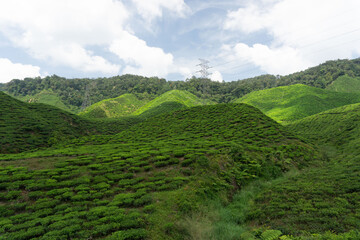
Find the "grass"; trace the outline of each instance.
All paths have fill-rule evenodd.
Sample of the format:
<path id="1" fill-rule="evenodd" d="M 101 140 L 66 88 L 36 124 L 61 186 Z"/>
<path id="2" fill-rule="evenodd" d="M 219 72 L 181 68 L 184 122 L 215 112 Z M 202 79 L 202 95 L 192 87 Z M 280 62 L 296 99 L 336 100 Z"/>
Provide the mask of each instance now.
<path id="1" fill-rule="evenodd" d="M 314 114 L 334 108 L 354 103 L 360 102 L 360 93 L 343 93 L 330 91 L 304 85 L 297 84 L 295 85 L 287 86 L 252 92 L 237 100 L 236 102 L 246 103 L 254 106 L 258 108 L 267 115 L 279 122 L 285 124 L 287 124 Z"/>

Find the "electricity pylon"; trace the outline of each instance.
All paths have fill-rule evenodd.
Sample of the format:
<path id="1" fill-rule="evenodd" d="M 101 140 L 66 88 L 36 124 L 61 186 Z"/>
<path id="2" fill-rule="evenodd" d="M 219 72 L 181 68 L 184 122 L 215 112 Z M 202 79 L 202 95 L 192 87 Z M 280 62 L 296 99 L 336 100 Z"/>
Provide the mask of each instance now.
<path id="1" fill-rule="evenodd" d="M 209 61 L 204 59 L 199 59 L 200 63 L 200 64 L 196 65 L 201 67 L 201 69 L 202 70 L 196 71 L 201 73 L 201 77 L 203 78 L 207 78 L 210 74 L 208 71 L 208 69 L 212 68 L 208 65 L 209 63 Z"/>

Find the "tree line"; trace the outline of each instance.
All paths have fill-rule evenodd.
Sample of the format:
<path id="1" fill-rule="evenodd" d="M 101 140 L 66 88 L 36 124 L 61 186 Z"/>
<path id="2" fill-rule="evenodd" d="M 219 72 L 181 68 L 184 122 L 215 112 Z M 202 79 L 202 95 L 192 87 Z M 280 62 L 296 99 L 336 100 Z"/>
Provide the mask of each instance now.
<path id="1" fill-rule="evenodd" d="M 98 78 L 94 79 L 86 78 L 67 79 L 56 75 L 49 76 L 42 78 L 26 78 L 22 80 L 15 79 L 8 83 L 0 85 L 0 90 L 5 91 L 14 96 L 19 96 L 34 95 L 44 90 L 50 89 L 60 97 L 65 104 L 80 107 L 82 104 L 87 90 L 91 103 L 95 103 L 104 99 L 113 98 L 126 93 L 134 93 L 137 97 L 151 99 L 173 89 L 184 90 L 188 91 L 201 98 L 205 98 L 220 103 L 226 103 L 243 96 L 248 93 L 253 91 L 282 86 L 293 85 L 298 83 L 321 88 L 325 88 L 340 76 L 345 75 L 352 77 L 360 77 L 360 59 L 344 60 L 328 61 L 318 66 L 299 72 L 285 76 L 263 75 L 252 78 L 228 82 L 214 82 L 209 79 L 193 77 L 184 81 L 168 81 L 162 78 L 154 77 L 146 77 L 129 74 L 107 78 Z"/>

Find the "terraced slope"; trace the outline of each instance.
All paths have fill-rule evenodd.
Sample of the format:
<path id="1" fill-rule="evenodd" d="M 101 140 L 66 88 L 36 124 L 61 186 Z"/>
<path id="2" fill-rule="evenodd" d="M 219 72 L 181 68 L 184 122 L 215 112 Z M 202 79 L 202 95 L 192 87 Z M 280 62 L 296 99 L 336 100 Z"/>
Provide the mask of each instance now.
<path id="1" fill-rule="evenodd" d="M 171 90 L 161 95 L 148 103 L 133 113 L 136 115 L 138 115 L 145 112 L 166 102 L 177 102 L 187 107 L 191 107 L 201 105 L 213 104 L 214 103 L 208 100 L 201 99 L 189 92 L 180 90 Z"/>
<path id="2" fill-rule="evenodd" d="M 252 92 L 237 100 L 236 102 L 240 102 L 249 104 L 258 108 L 267 115 L 272 118 L 281 123 L 287 124 L 299 119 L 330 109 L 354 103 L 360 102 L 360 93 L 343 93 L 330 91 L 304 85 L 297 84 L 295 85 L 287 86 Z"/>
<path id="3" fill-rule="evenodd" d="M 131 94 L 125 94 L 116 98 L 106 99 L 96 103 L 88 107 L 82 112 L 79 113 L 79 115 L 84 117 L 91 118 L 116 118 L 124 116 L 129 116 L 149 101 L 145 100 L 139 100 L 135 95 Z"/>
<path id="4" fill-rule="evenodd" d="M 66 147 L 56 148 L 30 153 L 7 155 L 0 155 L 0 173 L 1 178 L 0 191 L 0 232 L 5 239 L 50 239 L 54 238 L 63 239 L 180 239 L 185 237 L 196 238 L 192 231 L 183 225 L 183 220 L 201 208 L 206 208 L 206 202 L 210 199 L 220 199 L 227 202 L 236 190 L 259 178 L 269 179 L 278 176 L 290 168 L 307 165 L 313 158 L 313 149 L 255 108 L 244 104 L 223 104 L 195 107 L 160 115 L 149 119 L 116 135 L 110 136 L 92 136 L 75 140 Z"/>
<path id="5" fill-rule="evenodd" d="M 344 75 L 340 77 L 336 79 L 336 80 L 326 87 L 327 91 L 328 90 L 339 92 L 358 93 L 360 93 L 360 78 L 358 77 L 349 77 L 348 75 Z"/>

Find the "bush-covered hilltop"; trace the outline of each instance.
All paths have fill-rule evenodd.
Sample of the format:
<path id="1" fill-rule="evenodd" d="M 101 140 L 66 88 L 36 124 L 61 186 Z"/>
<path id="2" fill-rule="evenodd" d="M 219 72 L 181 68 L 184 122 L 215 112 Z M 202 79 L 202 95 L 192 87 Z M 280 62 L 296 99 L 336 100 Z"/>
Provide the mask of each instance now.
<path id="1" fill-rule="evenodd" d="M 240 102 L 252 105 L 258 108 L 267 115 L 279 122 L 284 124 L 293 122 L 294 121 L 326 110 L 349 104 L 358 103 L 360 102 L 360 93 L 336 92 L 304 85 L 300 84 L 294 84 L 296 85 L 286 86 L 252 92 L 237 100 L 234 102 Z"/>
<path id="2" fill-rule="evenodd" d="M 85 107 L 105 99 L 115 98 L 127 93 L 135 94 L 138 98 L 152 99 L 170 90 L 185 90 L 201 98 L 205 98 L 218 103 L 226 103 L 241 97 L 250 92 L 279 86 L 286 86 L 296 84 L 303 84 L 315 87 L 325 88 L 331 84 L 340 76 L 347 75 L 352 78 L 360 77 L 360 59 L 353 60 L 345 60 L 329 61 L 316 67 L 310 68 L 304 71 L 277 78 L 271 75 L 265 75 L 248 79 L 223 83 L 213 82 L 208 79 L 202 79 L 192 78 L 185 81 L 168 81 L 156 77 L 148 78 L 139 76 L 129 75 L 117 76 L 109 78 L 85 79 L 66 79 L 55 75 L 42 78 L 27 78 L 22 81 L 18 80 L 14 80 L 1 86 L 0 89 L 18 98 L 25 99 L 36 99 L 35 96 L 44 90 L 50 90 L 69 108 L 74 112 L 78 112 L 85 101 Z M 84 98 L 87 94 L 88 98 Z"/>
<path id="3" fill-rule="evenodd" d="M 142 121 L 142 117 L 134 118 L 124 118 L 113 121 L 109 119 L 99 120 L 92 120 L 84 119 L 78 116 L 49 105 L 40 103 L 35 103 L 31 104 L 20 101 L 0 91 L 0 153 L 15 153 L 25 151 L 33 150 L 40 147 L 46 147 L 78 137 L 97 134 L 114 134 L 123 130 L 130 126 Z"/>
<path id="4" fill-rule="evenodd" d="M 81 116 L 89 118 L 115 118 L 125 116 L 135 115 L 139 115 L 144 113 L 148 111 L 159 111 L 159 109 L 154 110 L 162 105 L 163 110 L 165 110 L 164 106 L 170 106 L 170 102 L 179 104 L 184 107 L 190 107 L 199 105 L 214 104 L 209 100 L 201 99 L 190 93 L 190 92 L 178 90 L 171 90 L 150 101 L 146 99 L 139 100 L 134 94 L 125 94 L 113 99 L 107 99 L 94 104 L 88 107 L 78 114 Z M 172 109 L 167 109 L 170 111 Z"/>
<path id="5" fill-rule="evenodd" d="M 35 152 L 16 155 L 0 155 L 0 202 L 0 234 L 5 239 L 168 239 L 197 238 L 196 234 L 189 229 L 184 220 L 193 213 L 204 207 L 209 199 L 218 199 L 223 202 L 229 201 L 236 190 L 259 178 L 270 179 L 278 176 L 292 168 L 303 167 L 309 164 L 314 156 L 314 150 L 307 144 L 297 139 L 283 127 L 263 114 L 255 108 L 244 104 L 222 104 L 195 107 L 160 115 L 155 118 L 150 118 L 116 135 L 84 137 L 68 142 L 66 146 Z"/>

